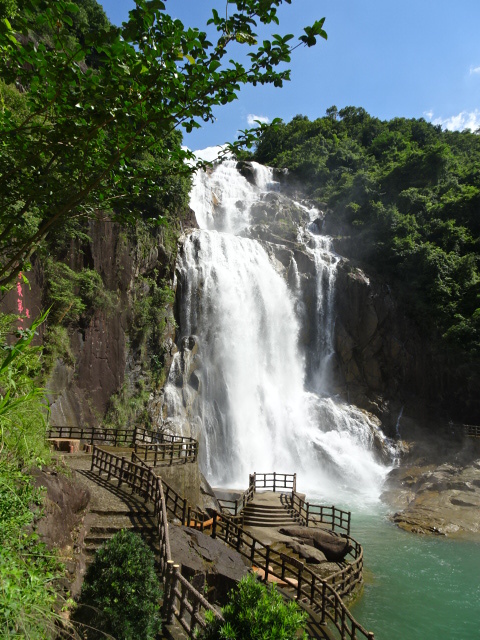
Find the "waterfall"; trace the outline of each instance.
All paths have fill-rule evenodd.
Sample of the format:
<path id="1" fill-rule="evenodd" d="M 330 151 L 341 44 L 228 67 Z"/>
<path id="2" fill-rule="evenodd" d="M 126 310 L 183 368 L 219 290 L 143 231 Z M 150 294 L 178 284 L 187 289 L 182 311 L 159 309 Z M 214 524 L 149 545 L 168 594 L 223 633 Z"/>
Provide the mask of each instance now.
<path id="1" fill-rule="evenodd" d="M 177 353 L 165 391 L 167 411 L 177 430 L 193 432 L 201 440 L 201 466 L 211 483 L 226 486 L 245 486 L 249 473 L 275 471 L 299 474 L 300 486 L 316 487 L 317 492 L 332 498 L 341 492 L 377 496 L 387 468 L 375 459 L 374 448 L 383 437 L 374 420 L 355 407 L 344 404 L 331 396 L 329 387 L 330 363 L 334 355 L 333 337 L 336 270 L 340 259 L 332 250 L 330 239 L 319 234 L 314 221 L 319 212 L 305 209 L 308 223 L 299 227 L 298 239 L 315 265 L 316 321 L 312 374 L 307 372 L 306 358 L 298 343 L 304 306 L 298 263 L 291 257 L 288 277 L 268 242 L 261 242 L 253 237 L 253 215 L 280 190 L 271 169 L 251 162 L 248 179 L 239 173 L 236 161 L 228 160 L 212 170 L 198 174 L 190 201 L 200 227 L 184 238 L 177 261 L 177 291 L 180 340 L 196 335 L 198 351 L 195 375 L 199 381 L 194 416 L 185 409 L 185 390 L 176 383 L 182 364 Z M 301 210 L 303 205 L 292 200 L 286 203 Z"/>

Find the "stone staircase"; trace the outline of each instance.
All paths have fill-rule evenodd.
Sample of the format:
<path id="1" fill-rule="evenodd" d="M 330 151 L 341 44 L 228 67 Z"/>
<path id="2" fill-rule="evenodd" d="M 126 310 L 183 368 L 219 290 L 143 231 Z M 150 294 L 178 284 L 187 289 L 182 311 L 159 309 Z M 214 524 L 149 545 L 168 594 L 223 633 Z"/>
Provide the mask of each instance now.
<path id="1" fill-rule="evenodd" d="M 82 482 L 88 489 L 90 493 L 90 501 L 89 510 L 84 522 L 85 532 L 83 543 L 83 551 L 87 565 L 91 562 L 96 551 L 109 539 L 122 529 L 130 530 L 140 534 L 156 554 L 157 550 L 155 544 L 155 523 L 152 505 L 148 504 L 125 484 L 118 488 L 118 481 L 114 480 L 110 481 L 94 472 L 90 472 L 91 456 L 82 454 L 68 456 L 68 465 L 79 474 Z"/>
<path id="2" fill-rule="evenodd" d="M 264 493 L 255 493 L 254 499 L 249 502 L 243 510 L 244 526 L 249 527 L 266 527 L 273 528 L 285 526 L 290 526 L 298 524 L 297 522 L 287 509 L 282 504 L 280 493 L 266 492 Z"/>

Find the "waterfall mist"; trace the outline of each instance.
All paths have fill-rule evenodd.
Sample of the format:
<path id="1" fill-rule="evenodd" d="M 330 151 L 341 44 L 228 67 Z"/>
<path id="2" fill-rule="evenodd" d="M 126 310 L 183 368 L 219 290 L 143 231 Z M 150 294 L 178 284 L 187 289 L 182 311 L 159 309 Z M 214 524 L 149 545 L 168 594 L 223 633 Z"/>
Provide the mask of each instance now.
<path id="1" fill-rule="evenodd" d="M 315 344 L 307 372 L 306 355 L 299 347 L 300 309 L 304 308 L 298 270 L 292 259 L 291 277 L 286 278 L 267 243 L 248 237 L 253 207 L 257 211 L 269 194 L 279 189 L 270 169 L 251 162 L 253 174 L 248 180 L 238 172 L 236 162 L 230 159 L 208 173 L 198 173 L 190 202 L 201 228 L 190 233 L 184 240 L 177 261 L 179 338 L 195 335 L 198 340 L 198 367 L 196 374 L 199 380 L 195 434 L 201 440 L 201 462 L 204 472 L 211 483 L 226 486 L 245 486 L 250 472 L 297 472 L 300 487 L 333 499 L 343 492 L 377 498 L 387 467 L 376 459 L 375 448 L 384 439 L 374 420 L 358 409 L 332 397 L 330 387 L 331 360 L 334 356 L 335 282 L 339 256 L 333 253 L 330 239 L 320 234 L 314 220 L 319 212 L 311 210 L 309 223 L 298 229 L 298 241 L 313 258 L 315 266 L 316 294 Z M 168 413 L 180 431 L 192 427 L 192 416 L 187 415 L 178 387 L 169 378 L 165 394 Z"/>

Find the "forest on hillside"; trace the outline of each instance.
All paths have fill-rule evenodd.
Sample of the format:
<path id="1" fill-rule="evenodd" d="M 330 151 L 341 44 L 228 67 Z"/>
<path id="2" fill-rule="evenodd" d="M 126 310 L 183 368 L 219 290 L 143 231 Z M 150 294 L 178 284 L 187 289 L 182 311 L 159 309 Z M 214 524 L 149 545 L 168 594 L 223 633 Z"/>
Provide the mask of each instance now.
<path id="1" fill-rule="evenodd" d="M 348 257 L 358 260 L 374 269 L 395 286 L 407 308 L 425 332 L 436 332 L 445 348 L 459 349 L 471 359 L 480 357 L 480 135 L 469 131 L 451 132 L 420 119 L 395 118 L 389 121 L 383 121 L 368 114 L 363 108 L 347 107 L 339 110 L 334 106 L 327 110 L 326 116 L 312 121 L 299 114 L 290 122 L 277 124 L 263 131 L 253 156 L 258 162 L 286 169 L 306 187 L 308 196 L 326 214 L 324 230 L 331 235 L 342 237 L 341 247 Z"/>

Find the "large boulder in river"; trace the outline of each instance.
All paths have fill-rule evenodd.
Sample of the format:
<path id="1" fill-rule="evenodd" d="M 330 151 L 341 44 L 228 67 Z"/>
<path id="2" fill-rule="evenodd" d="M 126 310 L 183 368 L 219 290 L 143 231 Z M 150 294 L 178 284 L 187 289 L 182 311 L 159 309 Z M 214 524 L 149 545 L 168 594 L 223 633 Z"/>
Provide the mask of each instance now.
<path id="1" fill-rule="evenodd" d="M 282 534 L 296 538 L 300 538 L 306 545 L 310 544 L 323 553 L 328 561 L 335 562 L 342 561 L 352 548 L 348 539 L 322 530 L 305 527 L 298 526 L 294 527 L 289 527 L 278 529 Z"/>

